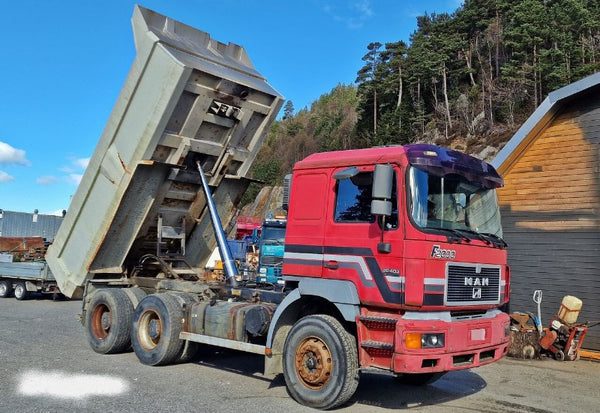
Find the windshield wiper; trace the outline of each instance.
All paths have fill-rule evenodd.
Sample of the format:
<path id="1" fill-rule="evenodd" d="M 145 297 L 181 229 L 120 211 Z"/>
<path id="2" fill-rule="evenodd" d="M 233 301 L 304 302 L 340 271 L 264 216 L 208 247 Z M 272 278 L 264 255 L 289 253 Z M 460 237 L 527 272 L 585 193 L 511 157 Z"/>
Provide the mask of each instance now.
<path id="1" fill-rule="evenodd" d="M 460 230 L 462 231 L 474 234 L 478 238 L 483 241 L 488 245 L 492 245 L 493 247 L 502 248 L 506 248 L 507 244 L 504 240 L 495 234 L 489 233 L 482 233 L 472 230 Z"/>
<path id="2" fill-rule="evenodd" d="M 501 248 L 505 248 L 509 245 L 502 238 L 495 234 L 491 233 L 482 233 L 482 235 L 486 236 L 492 239 L 495 247 L 497 245 Z"/>
<path id="3" fill-rule="evenodd" d="M 448 239 L 448 241 L 452 243 L 455 242 L 460 243 L 464 240 L 468 243 L 473 239 L 466 235 L 461 231 L 456 229 L 446 228 L 435 227 L 430 229 L 432 229 L 448 232 L 454 236 L 454 237 L 449 236 L 451 235 L 446 235 Z"/>

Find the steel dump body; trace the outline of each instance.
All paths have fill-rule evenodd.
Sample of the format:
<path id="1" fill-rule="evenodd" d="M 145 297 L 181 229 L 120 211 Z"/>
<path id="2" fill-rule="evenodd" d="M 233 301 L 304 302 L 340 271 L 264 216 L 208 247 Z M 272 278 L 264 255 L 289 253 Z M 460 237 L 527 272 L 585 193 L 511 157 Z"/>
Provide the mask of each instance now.
<path id="1" fill-rule="evenodd" d="M 284 100 L 253 67 L 244 49 L 231 43 L 227 45 L 211 39 L 210 35 L 136 5 L 132 22 L 134 29 L 137 56 L 63 222 L 46 257 L 62 292 L 69 297 L 81 297 L 86 280 L 96 277 L 120 277 L 145 254 L 156 253 L 157 221 L 160 214 L 163 226 L 184 227 L 186 238 L 185 260 L 194 268 L 203 266 L 215 244 L 196 165 L 200 161 L 207 176 L 224 226 L 232 219 L 236 204 L 248 185 L 246 175 L 266 135 Z"/>

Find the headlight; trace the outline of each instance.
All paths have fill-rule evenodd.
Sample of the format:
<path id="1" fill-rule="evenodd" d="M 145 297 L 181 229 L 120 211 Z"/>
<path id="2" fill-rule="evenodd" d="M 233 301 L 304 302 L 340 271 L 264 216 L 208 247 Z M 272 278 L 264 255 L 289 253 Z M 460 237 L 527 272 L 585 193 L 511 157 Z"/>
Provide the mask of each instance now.
<path id="1" fill-rule="evenodd" d="M 445 346 L 445 333 L 438 333 L 436 334 L 423 334 L 421 338 L 422 348 L 441 348 Z"/>
<path id="2" fill-rule="evenodd" d="M 431 348 L 441 348 L 445 347 L 445 333 L 406 333 L 405 344 L 408 349 Z"/>

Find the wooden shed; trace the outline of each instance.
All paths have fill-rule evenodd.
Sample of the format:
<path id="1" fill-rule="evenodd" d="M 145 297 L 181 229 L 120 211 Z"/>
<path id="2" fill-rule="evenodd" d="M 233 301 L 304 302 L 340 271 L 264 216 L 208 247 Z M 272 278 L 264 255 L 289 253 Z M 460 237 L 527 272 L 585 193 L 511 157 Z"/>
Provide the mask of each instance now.
<path id="1" fill-rule="evenodd" d="M 600 320 L 600 73 L 596 73 L 550 94 L 499 153 L 492 163 L 504 178 L 505 186 L 498 191 L 503 223 L 504 237 L 509 245 L 508 253 L 511 270 L 511 311 L 536 312 L 536 305 L 532 300 L 533 290 L 543 290 L 542 321 L 545 327 L 559 309 L 563 296 L 574 295 L 584 302 L 578 322 Z M 600 326 L 589 329 L 583 348 L 600 350 Z"/>

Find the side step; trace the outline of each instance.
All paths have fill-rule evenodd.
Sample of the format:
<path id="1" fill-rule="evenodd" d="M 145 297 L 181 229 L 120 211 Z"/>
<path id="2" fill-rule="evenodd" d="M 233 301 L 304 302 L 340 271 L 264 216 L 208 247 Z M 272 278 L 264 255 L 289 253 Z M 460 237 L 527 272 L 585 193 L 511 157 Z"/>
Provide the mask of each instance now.
<path id="1" fill-rule="evenodd" d="M 182 339 L 215 346 L 243 351 L 256 354 L 265 355 L 265 346 L 261 345 L 226 339 L 204 335 L 186 332 L 181 332 L 178 338 Z"/>

